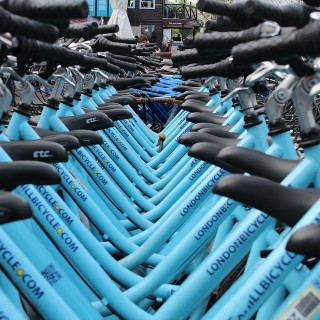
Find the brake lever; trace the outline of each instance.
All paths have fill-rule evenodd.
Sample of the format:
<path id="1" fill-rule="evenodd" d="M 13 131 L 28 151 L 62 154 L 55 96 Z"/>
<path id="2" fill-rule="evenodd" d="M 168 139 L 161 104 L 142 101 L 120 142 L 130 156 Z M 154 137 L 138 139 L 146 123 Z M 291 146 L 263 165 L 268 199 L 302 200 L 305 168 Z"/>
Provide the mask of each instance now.
<path id="1" fill-rule="evenodd" d="M 251 91 L 250 87 L 238 87 L 229 92 L 229 94 L 221 99 L 221 104 L 222 104 L 233 97 L 234 96 L 238 94 L 239 93 L 247 91 L 247 92 Z"/>
<path id="2" fill-rule="evenodd" d="M 10 67 L 0 67 L 0 73 L 2 73 L 4 77 L 9 78 L 11 77 L 18 81 L 22 82 L 22 83 L 26 81 L 12 68 Z"/>
<path id="3" fill-rule="evenodd" d="M 50 84 L 45 80 L 38 75 L 36 74 L 32 74 L 28 75 L 25 75 L 23 78 L 24 80 L 29 82 L 30 81 L 36 80 L 35 81 L 42 84 L 46 88 L 50 90 L 52 90 L 52 85 Z"/>
<path id="4" fill-rule="evenodd" d="M 283 65 L 285 66 L 274 64 L 276 63 L 268 62 L 263 62 L 255 71 L 246 77 L 245 81 L 245 85 L 251 87 L 249 86 L 253 86 L 256 82 L 266 78 L 266 76 L 270 75 L 271 74 L 275 74 L 279 77 L 281 77 L 280 73 L 278 72 L 292 73 L 292 68 L 288 65 Z"/>
<path id="5" fill-rule="evenodd" d="M 47 89 L 52 90 L 52 85 L 51 85 L 46 81 L 39 76 L 35 74 L 29 74 L 31 75 L 26 75 L 16 85 L 17 90 L 19 90 L 20 94 L 20 100 L 23 104 L 30 105 L 32 104 L 35 93 L 35 89 L 33 85 L 29 82 L 33 80 L 34 80 L 44 85 Z"/>
<path id="6" fill-rule="evenodd" d="M 9 67 L 0 67 L 0 72 L 3 76 L 4 77 L 8 79 L 11 78 L 17 81 L 16 86 L 16 87 L 20 93 L 20 101 L 26 104 L 31 104 L 33 100 L 35 92 L 35 90 L 32 85 L 19 75 L 13 68 Z M 1 104 L 5 110 L 9 107 L 11 101 L 7 102 L 1 101 Z M 2 98 L 5 96 L 4 92 L 2 92 L 1 97 Z M 12 96 L 10 93 L 11 98 L 12 100 Z"/>

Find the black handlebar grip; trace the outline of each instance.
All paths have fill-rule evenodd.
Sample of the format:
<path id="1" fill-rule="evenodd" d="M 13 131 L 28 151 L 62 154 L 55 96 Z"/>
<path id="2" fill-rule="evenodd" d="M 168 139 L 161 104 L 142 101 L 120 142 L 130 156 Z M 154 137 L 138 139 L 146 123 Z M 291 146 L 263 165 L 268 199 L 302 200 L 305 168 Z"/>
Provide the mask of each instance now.
<path id="1" fill-rule="evenodd" d="M 119 30 L 119 26 L 115 24 L 113 25 L 101 25 L 99 26 L 97 31 L 96 31 L 95 35 L 102 34 L 108 34 L 117 33 Z"/>
<path id="2" fill-rule="evenodd" d="M 244 20 L 242 19 L 249 20 L 254 19 L 254 17 L 251 17 L 244 13 L 243 9 L 245 8 L 246 3 L 244 2 L 240 2 L 232 4 L 228 4 L 220 2 L 221 1 L 211 0 L 199 0 L 197 4 L 197 8 L 201 11 L 204 11 L 208 13 L 220 15 L 228 16 L 238 21 L 239 20 Z"/>
<path id="3" fill-rule="evenodd" d="M 244 11 L 247 15 L 251 15 L 263 18 L 263 19 L 275 21 L 282 26 L 291 26 L 302 27 L 308 23 L 310 19 L 309 17 L 311 12 L 316 9 L 298 3 L 282 6 L 278 6 L 272 5 L 268 3 L 254 0 L 248 0 L 244 9 Z"/>
<path id="4" fill-rule="evenodd" d="M 150 61 L 149 66 L 159 68 L 163 67 L 163 64 L 161 63 Z"/>
<path id="5" fill-rule="evenodd" d="M 153 53 L 156 49 L 158 47 L 155 45 L 151 46 L 146 47 L 150 50 L 148 51 Z"/>
<path id="6" fill-rule="evenodd" d="M 117 66 L 122 69 L 129 71 L 136 71 L 137 69 L 137 67 L 135 63 L 134 64 L 132 63 L 127 62 L 115 59 L 109 56 L 105 58 L 107 61 Z"/>
<path id="7" fill-rule="evenodd" d="M 57 0 L 53 1 L 41 0 L 7 0 L 5 3 L 5 8 L 11 12 L 23 16 L 25 16 L 36 19 L 44 19 L 49 18 L 57 19 L 61 18 L 65 19 L 86 18 L 89 13 L 89 8 L 87 2 L 83 0 Z"/>
<path id="8" fill-rule="evenodd" d="M 240 31 L 243 29 L 245 29 L 258 24 L 263 21 L 257 22 L 257 21 L 256 17 L 255 19 L 251 18 L 249 22 L 248 19 L 243 19 L 239 21 L 239 19 L 235 20 L 230 18 L 226 16 L 218 16 L 216 23 L 217 24 L 218 30 L 216 31 Z"/>
<path id="9" fill-rule="evenodd" d="M 136 58 L 138 62 L 139 62 L 143 65 L 146 66 L 150 66 L 150 61 L 148 59 L 142 58 L 138 56 Z"/>
<path id="10" fill-rule="evenodd" d="M 229 14 L 233 8 L 230 4 L 223 3 L 218 1 L 210 0 L 199 0 L 196 6 L 198 10 L 213 14 L 224 15 L 229 15 Z"/>
<path id="11" fill-rule="evenodd" d="M 208 50 L 209 47 L 214 52 L 215 48 L 219 51 L 222 49 L 231 48 L 235 45 L 240 43 L 247 42 L 260 39 L 261 37 L 261 30 L 263 26 L 262 24 L 243 31 L 227 32 L 216 32 L 201 34 L 194 39 L 194 43 L 196 48 L 201 52 L 201 49 Z"/>
<path id="12" fill-rule="evenodd" d="M 145 58 L 137 57 L 137 61 L 141 63 L 143 64 L 141 65 L 150 66 L 148 67 L 152 66 L 157 67 L 159 68 L 163 66 L 161 63 L 153 61 L 147 58 Z"/>
<path id="13" fill-rule="evenodd" d="M 63 47 L 47 44 L 39 41 L 35 41 L 31 43 L 33 44 L 31 45 L 35 47 L 35 54 L 38 56 L 42 57 L 47 58 L 50 60 L 64 62 L 68 63 L 72 63 L 72 65 L 77 65 L 77 64 L 81 65 L 84 59 L 84 55 L 82 53 Z"/>
<path id="14" fill-rule="evenodd" d="M 197 63 L 203 64 L 204 63 L 212 64 L 214 62 L 221 59 L 218 58 L 224 56 L 222 57 L 229 56 L 224 52 L 210 52 L 212 51 L 207 52 L 207 51 L 199 53 L 196 49 L 186 49 L 188 50 L 181 51 L 177 51 L 172 54 L 172 58 L 173 64 L 175 67 L 179 67 L 179 66 Z"/>
<path id="15" fill-rule="evenodd" d="M 205 26 L 205 33 L 207 33 L 213 31 L 221 31 L 219 26 L 218 26 L 216 21 L 211 20 L 207 20 L 209 21 L 206 21 Z"/>
<path id="16" fill-rule="evenodd" d="M 134 49 L 138 52 L 151 52 L 152 50 L 152 48 L 150 47 L 138 46 Z"/>
<path id="17" fill-rule="evenodd" d="M 112 57 L 112 58 L 127 62 L 132 63 L 136 63 L 136 59 L 135 58 L 121 55 L 109 54 L 107 55 L 111 57 Z"/>
<path id="18" fill-rule="evenodd" d="M 66 38 L 86 38 L 90 37 L 92 30 L 90 27 L 90 26 L 82 24 L 73 24 L 75 25 L 70 25 L 68 29 L 64 30 L 63 29 L 62 35 Z"/>
<path id="19" fill-rule="evenodd" d="M 137 55 L 143 57 L 141 56 L 148 57 L 150 56 L 150 52 L 142 51 L 140 52 L 135 52 Z"/>
<path id="20" fill-rule="evenodd" d="M 142 71 L 140 72 L 145 72 L 145 68 L 143 66 L 139 65 L 137 65 L 137 70 Z"/>
<path id="21" fill-rule="evenodd" d="M 207 33 L 213 31 L 219 31 L 223 32 L 230 31 L 239 31 L 243 29 L 243 28 L 239 26 L 239 24 L 229 18 L 225 16 L 219 16 L 216 21 L 210 20 L 207 21 L 205 25 L 205 32 Z"/>
<path id="22" fill-rule="evenodd" d="M 29 38 L 42 40 L 48 42 L 55 42 L 59 37 L 59 29 L 52 25 L 33 20 L 13 14 L 7 11 L 0 7 L 0 22 L 1 20 L 0 28 L 0 32 L 10 32 L 15 35 L 25 36 Z"/>
<path id="23" fill-rule="evenodd" d="M 201 59 L 196 49 L 186 49 L 188 50 L 180 51 L 176 51 L 172 54 L 171 58 L 173 63 L 177 65 L 178 64 L 183 64 L 190 63 L 190 61 L 199 60 Z"/>
<path id="24" fill-rule="evenodd" d="M 263 39 L 242 44 L 233 47 L 232 52 L 235 64 L 238 66 L 246 66 L 268 60 L 272 60 L 291 57 L 298 55 L 302 55 L 317 57 L 320 53 L 320 49 L 319 45 L 320 37 L 320 21 L 316 21 L 286 36 L 279 36 L 268 39 Z"/>
<path id="25" fill-rule="evenodd" d="M 81 24 L 86 25 L 90 27 L 93 32 L 96 32 L 98 30 L 99 26 L 98 22 L 94 21 L 87 21 L 89 22 L 85 22 Z"/>
<path id="26" fill-rule="evenodd" d="M 90 44 L 93 49 L 97 52 L 98 51 L 109 51 L 113 53 L 120 53 L 127 54 L 131 52 L 131 45 L 124 44 L 114 43 L 104 38 L 99 38 L 99 39 L 92 40 Z"/>
<path id="27" fill-rule="evenodd" d="M 212 32 L 210 33 L 206 33 L 198 35 L 200 36 L 195 37 L 194 42 L 195 48 L 200 51 L 203 49 L 207 51 L 209 47 L 212 52 L 216 49 L 220 50 L 221 46 L 226 47 L 224 46 L 231 47 L 236 44 L 241 43 L 241 33 L 239 32 Z"/>
<path id="28" fill-rule="evenodd" d="M 152 59 L 157 61 L 160 62 L 163 60 L 161 57 L 153 55 L 152 58 Z"/>
<path id="29" fill-rule="evenodd" d="M 85 33 L 82 37 L 84 40 L 88 40 L 92 38 L 94 36 L 99 33 L 98 28 L 99 28 L 99 24 L 95 21 L 92 21 L 88 22 L 82 23 L 82 25 L 86 25 L 87 26 L 90 28 L 90 32 L 89 33 Z"/>
<path id="30" fill-rule="evenodd" d="M 150 66 L 153 66 L 159 68 L 163 67 L 163 64 L 155 61 L 149 60 L 150 62 Z"/>
<path id="31" fill-rule="evenodd" d="M 119 37 L 114 34 L 112 34 L 111 39 L 111 41 L 121 43 L 133 44 L 135 45 L 138 41 L 138 39 L 132 38 L 125 38 Z"/>
<path id="32" fill-rule="evenodd" d="M 185 78 L 200 78 L 214 76 L 218 76 L 228 78 L 236 78 L 240 76 L 240 75 L 238 71 L 235 67 L 231 59 L 227 59 L 220 62 L 214 64 L 210 64 L 193 66 L 182 67 L 181 71 L 181 75 Z"/>
<path id="33" fill-rule="evenodd" d="M 120 69 L 116 66 L 109 63 L 104 59 L 103 58 L 99 58 L 87 56 L 84 56 L 84 58 L 81 64 L 81 66 L 84 66 L 92 68 L 98 68 L 105 71 L 118 75 L 120 71 Z"/>

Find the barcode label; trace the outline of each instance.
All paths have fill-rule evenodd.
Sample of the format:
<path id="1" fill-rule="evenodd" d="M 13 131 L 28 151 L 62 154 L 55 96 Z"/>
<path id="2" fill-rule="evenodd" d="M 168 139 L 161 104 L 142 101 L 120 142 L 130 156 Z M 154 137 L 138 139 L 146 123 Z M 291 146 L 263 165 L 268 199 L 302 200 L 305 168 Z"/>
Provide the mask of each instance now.
<path id="1" fill-rule="evenodd" d="M 61 278 L 62 280 L 62 275 L 58 272 L 53 264 L 49 264 L 41 273 L 48 282 L 52 285 L 53 285 L 59 281 Z"/>
<path id="2" fill-rule="evenodd" d="M 317 312 L 320 312 L 320 294 L 314 286 L 311 286 L 292 303 L 290 305 L 276 320 L 307 320 L 312 319 Z"/>
<path id="3" fill-rule="evenodd" d="M 320 302 L 319 298 L 311 291 L 303 298 L 302 298 L 300 302 L 296 305 L 296 309 L 301 313 L 303 317 L 307 318 L 318 305 L 319 307 Z"/>

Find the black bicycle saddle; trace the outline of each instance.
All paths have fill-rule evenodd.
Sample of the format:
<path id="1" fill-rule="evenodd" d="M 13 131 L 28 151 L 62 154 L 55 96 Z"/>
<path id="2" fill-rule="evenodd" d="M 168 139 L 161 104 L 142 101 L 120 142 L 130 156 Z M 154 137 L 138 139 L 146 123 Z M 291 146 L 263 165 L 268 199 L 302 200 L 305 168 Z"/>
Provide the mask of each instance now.
<path id="1" fill-rule="evenodd" d="M 195 87 L 182 85 L 178 85 L 172 88 L 173 92 L 174 91 L 183 93 L 187 91 L 191 91 L 194 92 L 194 93 L 199 91 L 201 87 Z"/>
<path id="2" fill-rule="evenodd" d="M 185 80 L 183 84 L 187 86 L 197 87 L 201 86 L 201 81 L 193 80 Z"/>
<path id="3" fill-rule="evenodd" d="M 119 95 L 123 94 L 127 94 L 132 95 L 137 98 L 141 97 L 141 93 L 139 92 L 134 91 L 131 89 L 127 89 L 125 90 L 117 90 L 117 91 Z"/>
<path id="4" fill-rule="evenodd" d="M 197 93 L 197 91 L 193 90 L 187 90 L 183 92 L 176 96 L 176 99 L 180 100 L 184 100 L 186 96 L 190 94 Z"/>
<path id="5" fill-rule="evenodd" d="M 213 107 L 209 107 L 204 105 L 204 103 L 192 100 L 188 100 L 181 104 L 181 109 L 185 110 L 189 112 L 212 112 L 217 108 Z"/>
<path id="6" fill-rule="evenodd" d="M 197 123 L 193 125 L 191 129 L 192 132 L 195 132 L 205 128 L 220 129 L 218 130 L 230 131 L 232 128 L 232 126 L 227 126 L 229 125 L 223 126 L 218 124 L 210 123 Z"/>
<path id="7" fill-rule="evenodd" d="M 121 97 L 125 97 L 123 96 L 129 97 L 133 99 L 135 101 L 137 97 L 141 97 L 141 93 L 137 92 L 136 93 L 135 95 L 134 92 L 131 92 L 127 91 L 129 92 L 124 93 L 126 92 L 119 92 L 110 96 L 111 100 L 112 98 Z"/>
<path id="8" fill-rule="evenodd" d="M 223 169 L 232 173 L 244 173 L 244 171 L 236 167 L 232 166 L 217 159 L 217 156 L 222 149 L 227 147 L 223 145 L 224 144 L 209 142 L 198 142 L 200 143 L 195 143 L 190 149 L 188 153 L 190 157 L 193 157 L 199 159 L 217 166 Z"/>
<path id="9" fill-rule="evenodd" d="M 147 82 L 147 79 L 136 77 L 138 78 L 126 78 L 118 79 L 113 81 L 112 84 L 116 90 L 125 90 L 136 84 L 143 84 Z"/>
<path id="10" fill-rule="evenodd" d="M 220 125 L 227 121 L 227 117 L 226 119 L 223 115 L 210 113 L 204 112 L 196 112 L 189 114 L 186 118 L 187 121 L 194 123 L 209 123 L 220 124 Z"/>
<path id="11" fill-rule="evenodd" d="M 69 130 L 77 130 L 82 129 L 96 131 L 106 129 L 114 126 L 112 120 L 103 113 L 98 111 L 95 111 L 89 114 L 76 115 L 67 117 L 59 117 L 59 118 Z M 34 116 L 29 119 L 29 124 L 33 126 L 37 126 L 38 122 L 39 122 L 40 116 Z"/>
<path id="12" fill-rule="evenodd" d="M 190 94 L 189 94 L 185 96 L 185 101 L 191 100 L 192 101 L 199 101 L 204 103 L 208 103 L 211 99 L 211 97 L 207 94 L 199 92 L 196 93 Z"/>
<path id="13" fill-rule="evenodd" d="M 25 199 L 17 195 L 13 194 L 9 192 L 0 192 L 0 224 L 26 219 L 32 217 L 32 212 L 31 208 L 28 203 Z"/>
<path id="14" fill-rule="evenodd" d="M 215 136 L 227 138 L 236 139 L 241 135 L 238 133 L 231 132 L 224 130 L 219 129 L 223 126 L 219 126 L 218 128 L 204 128 L 197 131 L 197 132 L 202 133 L 206 133 Z"/>
<path id="15" fill-rule="evenodd" d="M 195 144 L 201 142 L 210 142 L 223 145 L 224 146 L 233 146 L 240 142 L 238 141 L 240 140 L 234 139 L 226 138 L 214 136 L 206 133 L 194 132 L 188 132 L 184 134 L 179 138 L 179 143 L 190 147 Z"/>
<path id="16" fill-rule="evenodd" d="M 104 113 L 105 114 L 113 121 L 123 120 L 132 118 L 133 117 L 131 112 L 122 108 L 122 109 L 110 109 L 102 107 L 99 107 L 99 111 Z M 88 114 L 93 112 L 96 110 L 84 108 L 83 109 L 87 115 Z"/>
<path id="17" fill-rule="evenodd" d="M 136 104 L 136 99 L 133 99 L 133 97 L 128 95 L 124 95 L 124 96 L 111 97 L 108 99 L 103 99 L 104 101 L 104 103 L 100 105 L 103 105 L 105 103 L 110 103 L 110 102 L 114 103 L 118 103 L 123 106 L 125 105 L 129 105 Z"/>
<path id="18" fill-rule="evenodd" d="M 234 173 L 244 173 L 242 170 L 237 168 L 218 160 L 217 157 L 218 153 L 225 147 L 224 145 L 210 142 L 201 142 L 199 143 L 193 144 L 188 153 L 189 156 L 202 160 L 206 162 L 217 166 L 229 172 Z"/>
<path id="19" fill-rule="evenodd" d="M 59 117 L 60 119 L 69 130 L 77 130 L 82 129 L 96 131 L 106 129 L 114 126 L 113 122 L 108 116 L 101 112 L 97 111 L 94 111 L 87 114 L 80 115 L 68 117 Z"/>
<path id="20" fill-rule="evenodd" d="M 117 109 L 121 109 L 124 107 L 121 104 L 117 103 L 106 103 L 102 104 L 99 104 L 97 111 L 98 110 L 101 108 L 105 108 L 106 110 L 108 107 L 108 110 Z"/>
<path id="21" fill-rule="evenodd" d="M 76 137 L 62 133 L 58 133 L 56 134 L 50 135 L 41 138 L 41 141 L 50 141 L 58 143 L 63 146 L 66 150 L 67 151 L 71 151 L 71 150 L 79 148 L 81 145 L 79 141 Z"/>
<path id="22" fill-rule="evenodd" d="M 304 255 L 310 258 L 313 257 L 320 258 L 320 224 L 312 224 L 303 227 L 294 232 L 291 236 L 287 243 L 286 248 L 289 251 Z"/>
<path id="23" fill-rule="evenodd" d="M 310 208 L 320 197 L 320 189 L 301 189 L 283 186 L 275 182 L 268 179 L 254 176 L 246 176 L 235 174 L 224 177 L 218 181 L 213 190 L 214 193 L 224 196 L 249 205 L 260 210 L 292 227 L 297 223 Z"/>
<path id="24" fill-rule="evenodd" d="M 0 145 L 10 157 L 13 160 L 34 160 L 49 163 L 60 162 L 64 162 L 68 161 L 68 158 L 66 150 L 63 146 L 55 142 L 50 141 L 36 140 L 30 141 L 1 141 Z"/>
<path id="25" fill-rule="evenodd" d="M 67 135 L 68 136 L 75 138 L 78 142 L 76 147 L 71 148 L 70 146 L 70 150 L 78 148 L 81 146 L 87 146 L 99 144 L 102 144 L 103 140 L 101 136 L 97 133 L 95 131 L 85 130 L 74 130 L 61 132 L 44 129 L 36 127 L 33 127 L 33 128 L 39 136 L 43 139 L 50 139 L 50 137 L 63 136 Z"/>
<path id="26" fill-rule="evenodd" d="M 281 182 L 302 160 L 291 160 L 275 157 L 256 150 L 240 147 L 229 147 L 223 149 L 217 156 L 219 160 L 232 166 L 237 167 L 250 174 L 266 178 L 277 182 Z"/>
<path id="27" fill-rule="evenodd" d="M 11 190 L 15 188 L 20 185 L 26 184 L 45 185 L 50 185 L 59 184 L 61 180 L 59 174 L 54 167 L 46 163 L 41 162 L 37 161 L 16 161 L 12 162 L 0 162 L 0 173 L 1 177 L 0 182 L 0 189 Z"/>

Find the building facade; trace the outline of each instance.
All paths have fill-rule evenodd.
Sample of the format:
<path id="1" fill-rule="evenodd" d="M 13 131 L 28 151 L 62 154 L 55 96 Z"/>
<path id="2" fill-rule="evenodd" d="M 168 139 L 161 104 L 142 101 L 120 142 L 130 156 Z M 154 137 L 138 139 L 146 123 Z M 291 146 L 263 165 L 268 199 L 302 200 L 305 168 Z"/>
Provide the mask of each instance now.
<path id="1" fill-rule="evenodd" d="M 161 44 L 162 42 L 162 36 L 163 30 L 162 26 L 163 4 L 162 0 L 128 0 L 128 7 L 127 11 L 130 23 L 134 30 L 141 28 L 141 33 L 147 35 L 149 39 L 153 42 Z"/>
<path id="2" fill-rule="evenodd" d="M 160 46 L 165 43 L 172 37 L 171 30 L 179 30 L 179 34 L 183 40 L 184 35 L 190 34 L 190 30 L 193 30 L 199 26 L 197 19 L 196 0 L 128 0 L 128 7 L 127 12 L 131 26 L 135 35 L 140 35 L 140 33 L 147 35 L 150 41 L 156 43 Z M 90 16 L 98 18 L 102 17 L 105 18 L 110 17 L 112 13 L 112 8 L 109 0 L 87 0 L 90 10 Z"/>
<path id="3" fill-rule="evenodd" d="M 169 38 L 171 38 L 170 33 L 170 29 L 179 29 L 183 39 L 184 29 L 192 29 L 198 26 L 197 22 L 197 11 L 195 7 L 195 1 L 191 2 L 182 0 L 128 0 L 128 10 L 127 10 L 130 23 L 133 28 L 137 27 L 141 27 L 141 33 L 146 34 L 151 41 L 161 45 Z"/>

